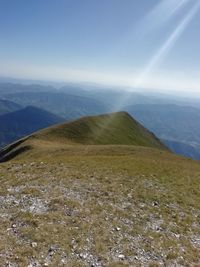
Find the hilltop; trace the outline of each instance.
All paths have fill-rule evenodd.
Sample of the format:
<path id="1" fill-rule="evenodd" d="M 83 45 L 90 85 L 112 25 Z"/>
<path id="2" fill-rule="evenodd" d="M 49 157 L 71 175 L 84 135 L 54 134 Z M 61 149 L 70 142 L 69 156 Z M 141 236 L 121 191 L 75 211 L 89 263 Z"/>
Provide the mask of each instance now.
<path id="1" fill-rule="evenodd" d="M 16 154 L 16 151 L 24 151 L 23 147 L 29 147 L 29 148 L 37 151 L 46 148 L 57 148 L 62 146 L 64 150 L 65 145 L 73 144 L 92 145 L 122 145 L 151 147 L 166 150 L 166 148 L 155 135 L 147 130 L 130 116 L 127 112 L 118 112 L 116 113 L 106 114 L 102 115 L 85 117 L 72 121 L 50 127 L 33 134 L 23 140 L 18 141 L 14 144 L 5 148 L 0 154 L 1 160 L 3 160 Z"/>
<path id="2" fill-rule="evenodd" d="M 55 141 L 62 140 L 67 142 L 67 140 L 72 142 L 84 144 L 103 145 L 128 145 L 147 146 L 160 148 L 164 148 L 164 146 L 155 135 L 150 132 L 135 120 L 126 112 L 115 112 L 117 113 L 106 114 L 95 116 L 84 117 L 64 124 L 46 129 L 34 135 L 34 137 L 42 139 Z"/>

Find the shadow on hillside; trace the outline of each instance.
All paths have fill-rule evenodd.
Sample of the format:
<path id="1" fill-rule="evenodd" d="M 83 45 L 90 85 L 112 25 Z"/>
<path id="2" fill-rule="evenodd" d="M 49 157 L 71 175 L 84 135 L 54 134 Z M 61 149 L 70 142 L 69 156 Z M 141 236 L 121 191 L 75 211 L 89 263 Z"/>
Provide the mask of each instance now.
<path id="1" fill-rule="evenodd" d="M 26 139 L 22 139 L 12 144 L 7 146 L 1 150 L 0 151 L 0 163 L 8 161 L 14 158 L 20 154 L 26 151 L 31 149 L 31 147 L 32 146 L 28 145 L 17 147 L 22 144 Z"/>

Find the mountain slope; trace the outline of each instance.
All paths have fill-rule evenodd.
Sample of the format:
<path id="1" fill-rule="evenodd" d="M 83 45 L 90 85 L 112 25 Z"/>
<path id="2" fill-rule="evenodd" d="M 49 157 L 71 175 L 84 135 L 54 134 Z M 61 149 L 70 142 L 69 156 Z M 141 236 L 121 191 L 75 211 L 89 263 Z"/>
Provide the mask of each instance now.
<path id="1" fill-rule="evenodd" d="M 83 133 L 91 133 L 92 119 L 96 129 L 100 130 L 96 125 L 102 125 L 102 117 L 85 118 L 78 122 L 78 126 L 73 128 L 75 132 L 69 132 L 69 126 L 76 122 L 60 125 L 44 130 L 10 145 L 0 152 L 3 156 L 11 156 L 12 160 L 0 164 L 0 221 L 0 231 L 1 235 L 0 244 L 0 266 L 92 266 L 96 267 L 113 266 L 119 267 L 124 266 L 199 266 L 199 241 L 200 231 L 199 227 L 200 205 L 200 163 L 174 155 L 166 150 L 149 147 L 121 144 L 136 143 L 141 129 L 126 113 L 116 113 L 116 118 L 121 121 L 120 125 L 115 122 L 107 134 L 102 133 L 103 141 L 93 138 L 93 144 L 88 146 L 88 140 L 83 137 Z M 147 132 L 142 135 L 148 141 L 148 145 L 152 145 L 152 140 Z M 131 124 L 138 134 L 133 142 Z M 110 133 L 118 144 L 104 145 L 113 141 L 109 139 Z M 59 134 L 55 129 L 62 129 L 63 133 Z M 113 114 L 105 117 L 113 118 Z M 64 133 L 64 125 L 67 130 Z"/>
<path id="2" fill-rule="evenodd" d="M 164 148 L 163 144 L 151 133 L 142 126 L 131 117 L 128 113 L 124 112 L 119 112 L 115 113 L 107 114 L 96 116 L 86 117 L 67 123 L 41 131 L 36 137 L 52 140 L 69 140 L 76 143 L 100 145 L 114 144 L 119 145 L 134 145 L 155 147 L 160 148 Z"/>
<path id="3" fill-rule="evenodd" d="M 96 145 L 122 145 L 150 147 L 165 150 L 167 149 L 156 136 L 147 130 L 137 122 L 126 112 L 116 112 L 118 113 L 107 114 L 96 116 L 86 117 L 73 121 L 51 127 L 40 131 L 33 134 L 27 138 L 18 141 L 14 144 L 5 148 L 0 154 L 1 161 L 12 158 L 20 153 L 15 151 L 25 151 L 28 149 L 22 149 L 28 147 L 36 151 L 40 151 L 44 148 L 50 147 L 52 153 L 53 150 L 61 147 L 65 148 L 65 145 Z"/>
<path id="4" fill-rule="evenodd" d="M 13 112 L 6 114 L 0 116 L 0 146 L 3 146 L 18 139 L 24 137 L 22 136 L 28 135 L 38 130 L 63 121 L 63 119 L 56 116 L 55 115 L 45 111 L 34 107 L 27 107 L 14 112 Z"/>
<path id="5" fill-rule="evenodd" d="M 15 103 L 11 101 L 0 99 L 0 115 L 1 115 L 11 112 L 18 110 L 22 108 L 20 105 Z"/>

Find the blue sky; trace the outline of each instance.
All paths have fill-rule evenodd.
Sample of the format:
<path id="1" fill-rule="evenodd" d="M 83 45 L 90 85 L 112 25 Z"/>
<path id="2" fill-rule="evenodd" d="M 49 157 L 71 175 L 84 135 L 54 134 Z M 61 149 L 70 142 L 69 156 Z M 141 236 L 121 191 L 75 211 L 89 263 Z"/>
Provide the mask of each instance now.
<path id="1" fill-rule="evenodd" d="M 67 81 L 83 81 L 140 88 L 163 90 L 190 91 L 200 91 L 200 35 L 199 31 L 200 25 L 200 0 L 194 0 L 60 0 L 0 0 L 0 75 L 24 78 Z"/>

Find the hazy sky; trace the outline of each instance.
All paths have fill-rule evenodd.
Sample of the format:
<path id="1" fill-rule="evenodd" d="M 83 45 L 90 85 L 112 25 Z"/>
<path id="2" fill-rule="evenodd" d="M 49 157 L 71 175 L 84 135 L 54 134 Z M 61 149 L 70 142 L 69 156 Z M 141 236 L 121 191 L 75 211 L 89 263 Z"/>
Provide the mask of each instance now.
<path id="1" fill-rule="evenodd" d="M 0 75 L 14 77 L 50 80 L 73 81 L 86 81 L 99 83 L 166 90 L 187 91 L 200 91 L 200 0 L 0 0 Z"/>

